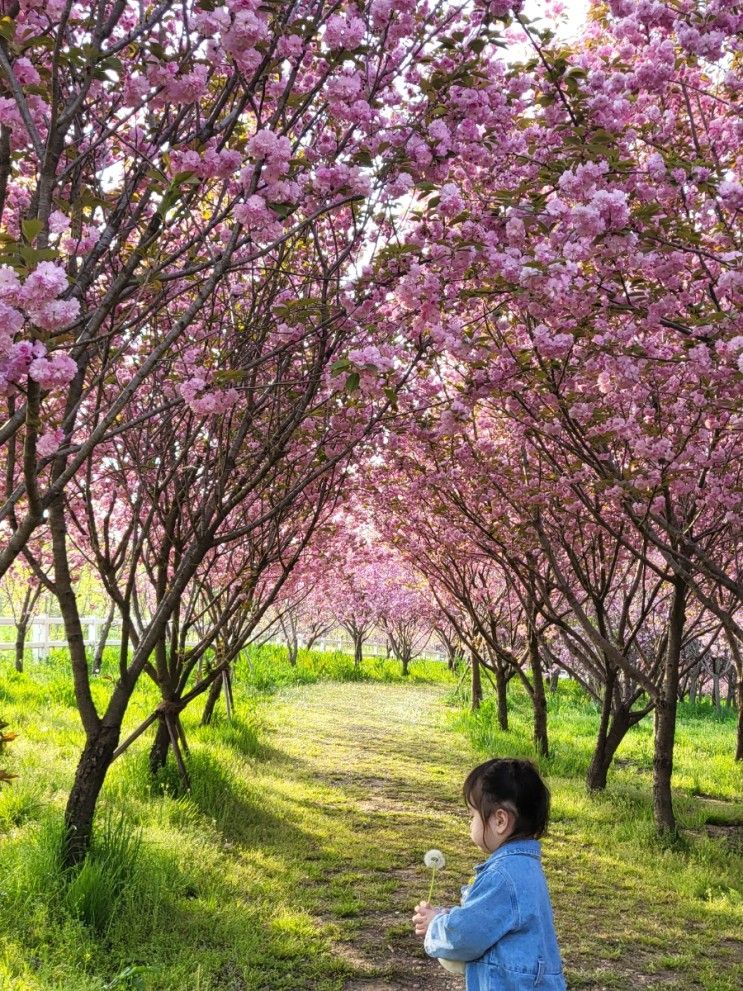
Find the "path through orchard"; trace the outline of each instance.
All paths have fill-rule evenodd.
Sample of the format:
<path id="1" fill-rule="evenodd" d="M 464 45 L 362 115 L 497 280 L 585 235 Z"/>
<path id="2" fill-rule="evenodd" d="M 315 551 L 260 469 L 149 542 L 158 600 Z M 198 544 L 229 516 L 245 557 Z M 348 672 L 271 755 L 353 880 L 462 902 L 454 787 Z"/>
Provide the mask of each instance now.
<path id="1" fill-rule="evenodd" d="M 272 745 L 295 765 L 295 772 L 316 786 L 327 787 L 338 804 L 337 814 L 352 838 L 334 876 L 336 885 L 347 885 L 347 903 L 340 916 L 322 913 L 323 922 L 338 924 L 333 950 L 362 974 L 345 982 L 345 991 L 387 991 L 424 988 L 439 991 L 463 988 L 462 979 L 449 975 L 425 955 L 409 924 L 414 904 L 429 891 L 430 873 L 421 863 L 424 851 L 435 846 L 445 849 L 449 864 L 437 880 L 433 899 L 453 901 L 478 855 L 467 839 L 468 822 L 460 797 L 461 780 L 476 758 L 462 738 L 446 729 L 441 687 L 431 685 L 360 683 L 310 685 L 288 692 L 270 712 Z"/>

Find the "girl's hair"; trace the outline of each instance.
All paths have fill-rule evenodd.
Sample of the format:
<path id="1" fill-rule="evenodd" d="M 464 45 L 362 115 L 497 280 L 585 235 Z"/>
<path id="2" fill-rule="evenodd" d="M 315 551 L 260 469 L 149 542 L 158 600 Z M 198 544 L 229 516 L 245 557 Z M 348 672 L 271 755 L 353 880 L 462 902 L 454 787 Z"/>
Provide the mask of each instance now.
<path id="1" fill-rule="evenodd" d="M 550 803 L 550 793 L 534 764 L 526 759 L 505 758 L 489 760 L 475 767 L 468 775 L 462 788 L 466 803 L 479 812 L 484 824 L 496 809 L 505 808 L 517 815 L 514 829 L 509 839 L 524 838 L 540 838 L 548 826 Z"/>

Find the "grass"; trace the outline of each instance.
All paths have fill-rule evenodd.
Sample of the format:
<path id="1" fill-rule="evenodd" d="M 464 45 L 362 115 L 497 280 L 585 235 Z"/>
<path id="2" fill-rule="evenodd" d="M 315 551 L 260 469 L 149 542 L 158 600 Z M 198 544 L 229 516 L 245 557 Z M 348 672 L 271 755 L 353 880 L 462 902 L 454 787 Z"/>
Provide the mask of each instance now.
<path id="1" fill-rule="evenodd" d="M 0 991 L 339 991 L 384 979 L 390 988 L 444 988 L 438 969 L 425 959 L 407 924 L 411 907 L 429 889 L 421 855 L 432 845 L 445 850 L 449 864 L 437 882 L 437 899 L 453 901 L 480 855 L 470 846 L 458 789 L 467 770 L 484 754 L 531 753 L 528 703 L 519 690 L 511 692 L 511 732 L 498 733 L 489 702 L 476 717 L 465 712 L 444 664 L 416 661 L 406 684 L 395 661 L 366 661 L 359 673 L 347 657 L 303 652 L 293 669 L 279 649 L 263 647 L 241 658 L 236 679 L 237 720 L 199 728 L 197 708 L 186 714 L 193 787 L 185 796 L 170 765 L 153 783 L 148 780 L 146 737 L 114 765 L 104 790 L 93 851 L 82 872 L 62 877 L 57 862 L 61 815 L 82 739 L 62 655 L 21 675 L 9 671 L 0 682 L 0 713 L 19 734 L 3 758 L 20 779 L 0 792 Z M 649 799 L 651 726 L 641 723 L 624 742 L 606 795 L 589 800 L 581 784 L 597 722 L 596 710 L 572 687 L 563 683 L 549 702 L 553 757 L 541 764 L 553 791 L 554 819 L 545 855 L 571 988 L 733 991 L 741 979 L 742 865 L 732 824 L 743 820 L 732 714 L 682 706 L 675 780 L 683 843 L 663 848 L 653 835 Z M 152 685 L 141 685 L 124 728 L 133 728 L 157 699 Z M 105 670 L 94 691 L 101 703 L 111 688 Z"/>

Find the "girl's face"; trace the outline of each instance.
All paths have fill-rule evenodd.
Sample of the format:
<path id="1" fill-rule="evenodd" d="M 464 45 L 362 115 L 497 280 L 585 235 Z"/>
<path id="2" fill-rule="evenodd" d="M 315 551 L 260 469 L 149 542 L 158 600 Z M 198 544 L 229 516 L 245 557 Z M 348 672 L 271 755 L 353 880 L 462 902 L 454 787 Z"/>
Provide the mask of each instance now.
<path id="1" fill-rule="evenodd" d="M 508 809 L 498 807 L 489 817 L 485 823 L 478 810 L 468 805 L 470 817 L 470 836 L 474 844 L 485 853 L 492 853 L 505 843 L 513 831 L 516 817 L 514 813 Z"/>

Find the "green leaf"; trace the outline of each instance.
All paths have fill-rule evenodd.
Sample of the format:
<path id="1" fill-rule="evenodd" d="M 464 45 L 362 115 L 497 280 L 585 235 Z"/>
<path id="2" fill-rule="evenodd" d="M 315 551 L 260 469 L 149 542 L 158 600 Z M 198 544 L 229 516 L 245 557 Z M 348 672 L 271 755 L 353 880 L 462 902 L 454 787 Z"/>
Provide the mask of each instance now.
<path id="1" fill-rule="evenodd" d="M 30 242 L 43 230 L 43 224 L 41 220 L 37 218 L 31 218 L 22 221 L 22 229 L 23 235 L 26 241 Z"/>
<path id="2" fill-rule="evenodd" d="M 335 376 L 350 369 L 351 367 L 351 362 L 346 357 L 335 362 L 331 367 L 331 375 Z"/>
<path id="3" fill-rule="evenodd" d="M 14 36 L 16 27 L 15 20 L 9 16 L 0 17 L 0 36 L 8 41 L 12 41 Z"/>
<path id="4" fill-rule="evenodd" d="M 358 390 L 360 382 L 360 376 L 358 372 L 353 372 L 347 377 L 345 384 L 345 388 L 348 393 Z"/>
<path id="5" fill-rule="evenodd" d="M 27 266 L 35 266 L 39 261 L 53 260 L 58 257 L 58 253 L 56 249 L 49 248 L 45 249 L 36 249 L 28 245 L 20 245 L 20 254 Z"/>
<path id="6" fill-rule="evenodd" d="M 290 215 L 296 209 L 296 204 L 285 202 L 269 202 L 268 205 L 270 209 L 282 219 L 283 219 Z"/>

